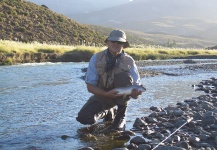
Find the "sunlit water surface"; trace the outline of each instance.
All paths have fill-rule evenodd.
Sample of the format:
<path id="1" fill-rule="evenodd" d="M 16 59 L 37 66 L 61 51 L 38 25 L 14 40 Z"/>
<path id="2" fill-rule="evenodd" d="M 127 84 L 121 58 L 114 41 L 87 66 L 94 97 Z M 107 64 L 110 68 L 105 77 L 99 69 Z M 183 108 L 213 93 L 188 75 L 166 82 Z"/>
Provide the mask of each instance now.
<path id="1" fill-rule="evenodd" d="M 32 149 L 55 150 L 68 150 L 77 149 L 88 146 L 93 143 L 84 142 L 78 138 L 77 131 L 78 129 L 85 126 L 77 122 L 75 118 L 80 109 L 87 100 L 91 94 L 87 92 L 85 84 L 81 77 L 85 74 L 80 69 L 87 67 L 87 63 L 43 63 L 39 64 L 27 64 L 11 66 L 1 66 L 0 69 L 0 149 L 11 150 Z M 167 75 L 151 77 L 146 77 L 142 78 L 142 84 L 144 84 L 147 90 L 140 98 L 130 100 L 127 115 L 127 129 L 131 129 L 136 118 L 145 116 L 150 113 L 149 109 L 151 106 L 164 107 L 171 105 L 175 105 L 176 103 L 202 94 L 201 92 L 196 92 L 191 88 L 192 84 L 197 84 L 201 81 L 216 76 L 216 72 L 203 72 L 190 73 L 180 76 L 167 76 Z M 62 141 L 60 137 L 63 135 L 68 135 L 72 137 Z M 151 69 L 166 69 L 162 66 L 155 66 Z M 181 66 L 172 66 L 175 68 L 179 68 Z"/>

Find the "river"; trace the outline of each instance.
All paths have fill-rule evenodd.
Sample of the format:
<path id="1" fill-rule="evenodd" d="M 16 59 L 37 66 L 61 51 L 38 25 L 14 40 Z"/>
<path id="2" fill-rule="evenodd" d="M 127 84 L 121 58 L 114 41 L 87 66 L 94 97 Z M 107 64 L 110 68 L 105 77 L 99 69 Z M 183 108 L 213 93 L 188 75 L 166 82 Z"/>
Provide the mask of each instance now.
<path id="1" fill-rule="evenodd" d="M 80 77 L 84 75 L 81 69 L 87 67 L 87 63 L 38 63 L 33 64 L 23 64 L 11 66 L 0 66 L 0 149 L 9 150 L 37 150 L 74 150 L 94 144 L 80 140 L 77 134 L 78 129 L 85 126 L 77 122 L 75 118 L 80 109 L 87 100 L 91 94 L 87 92 L 84 80 Z M 150 77 L 145 77 L 141 79 L 143 85 L 148 89 L 137 99 L 133 99 L 129 102 L 129 106 L 127 112 L 127 129 L 131 129 L 136 118 L 145 116 L 150 113 L 149 109 L 151 106 L 164 107 L 171 105 L 176 105 L 176 103 L 202 94 L 202 92 L 195 92 L 192 88 L 192 84 L 197 84 L 203 80 L 216 76 L 216 71 L 211 72 L 201 71 L 203 72 L 190 73 L 180 76 L 171 76 L 165 75 Z M 60 137 L 63 135 L 68 135 L 72 137 L 63 141 Z M 154 69 L 165 69 L 164 66 L 153 66 Z M 174 68 L 180 67 L 177 64 Z"/>

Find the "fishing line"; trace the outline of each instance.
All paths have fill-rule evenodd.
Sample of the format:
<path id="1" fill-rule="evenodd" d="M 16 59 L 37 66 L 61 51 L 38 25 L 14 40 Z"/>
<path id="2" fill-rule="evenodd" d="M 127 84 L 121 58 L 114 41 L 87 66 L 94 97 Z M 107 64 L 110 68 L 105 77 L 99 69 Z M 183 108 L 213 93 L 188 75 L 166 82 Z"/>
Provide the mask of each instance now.
<path id="1" fill-rule="evenodd" d="M 151 150 L 154 150 L 155 149 L 163 143 L 170 137 L 183 127 L 183 126 L 192 121 L 193 118 L 188 118 L 190 119 L 186 119 L 188 120 L 177 129 L 167 137 L 157 145 Z"/>

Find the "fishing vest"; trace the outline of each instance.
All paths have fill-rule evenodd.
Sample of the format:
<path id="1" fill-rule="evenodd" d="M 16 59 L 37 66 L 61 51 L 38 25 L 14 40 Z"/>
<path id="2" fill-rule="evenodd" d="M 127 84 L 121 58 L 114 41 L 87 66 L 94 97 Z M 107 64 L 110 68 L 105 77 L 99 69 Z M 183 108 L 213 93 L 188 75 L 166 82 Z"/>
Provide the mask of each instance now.
<path id="1" fill-rule="evenodd" d="M 106 53 L 107 52 L 106 50 L 101 52 L 100 52 L 96 54 L 96 59 L 97 57 L 96 63 L 96 67 L 97 73 L 99 77 L 98 83 L 97 86 L 102 89 L 105 90 L 110 90 L 115 87 L 113 87 L 113 83 L 115 75 L 121 72 L 129 72 L 132 67 L 133 66 L 135 62 L 130 55 L 126 54 L 127 53 L 122 54 L 122 56 L 121 57 L 117 59 L 116 63 L 113 69 L 107 72 L 105 71 L 106 67 L 107 57 L 108 57 Z"/>

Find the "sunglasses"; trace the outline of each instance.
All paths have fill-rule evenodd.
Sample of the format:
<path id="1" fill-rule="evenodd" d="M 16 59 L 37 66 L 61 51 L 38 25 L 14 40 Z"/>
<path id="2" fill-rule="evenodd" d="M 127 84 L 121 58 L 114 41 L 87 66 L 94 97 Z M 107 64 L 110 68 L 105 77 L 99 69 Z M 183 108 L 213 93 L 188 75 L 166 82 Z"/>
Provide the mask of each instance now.
<path id="1" fill-rule="evenodd" d="M 110 42 L 114 43 L 121 44 L 119 45 L 126 43 L 124 42 L 116 41 L 112 41 Z"/>

